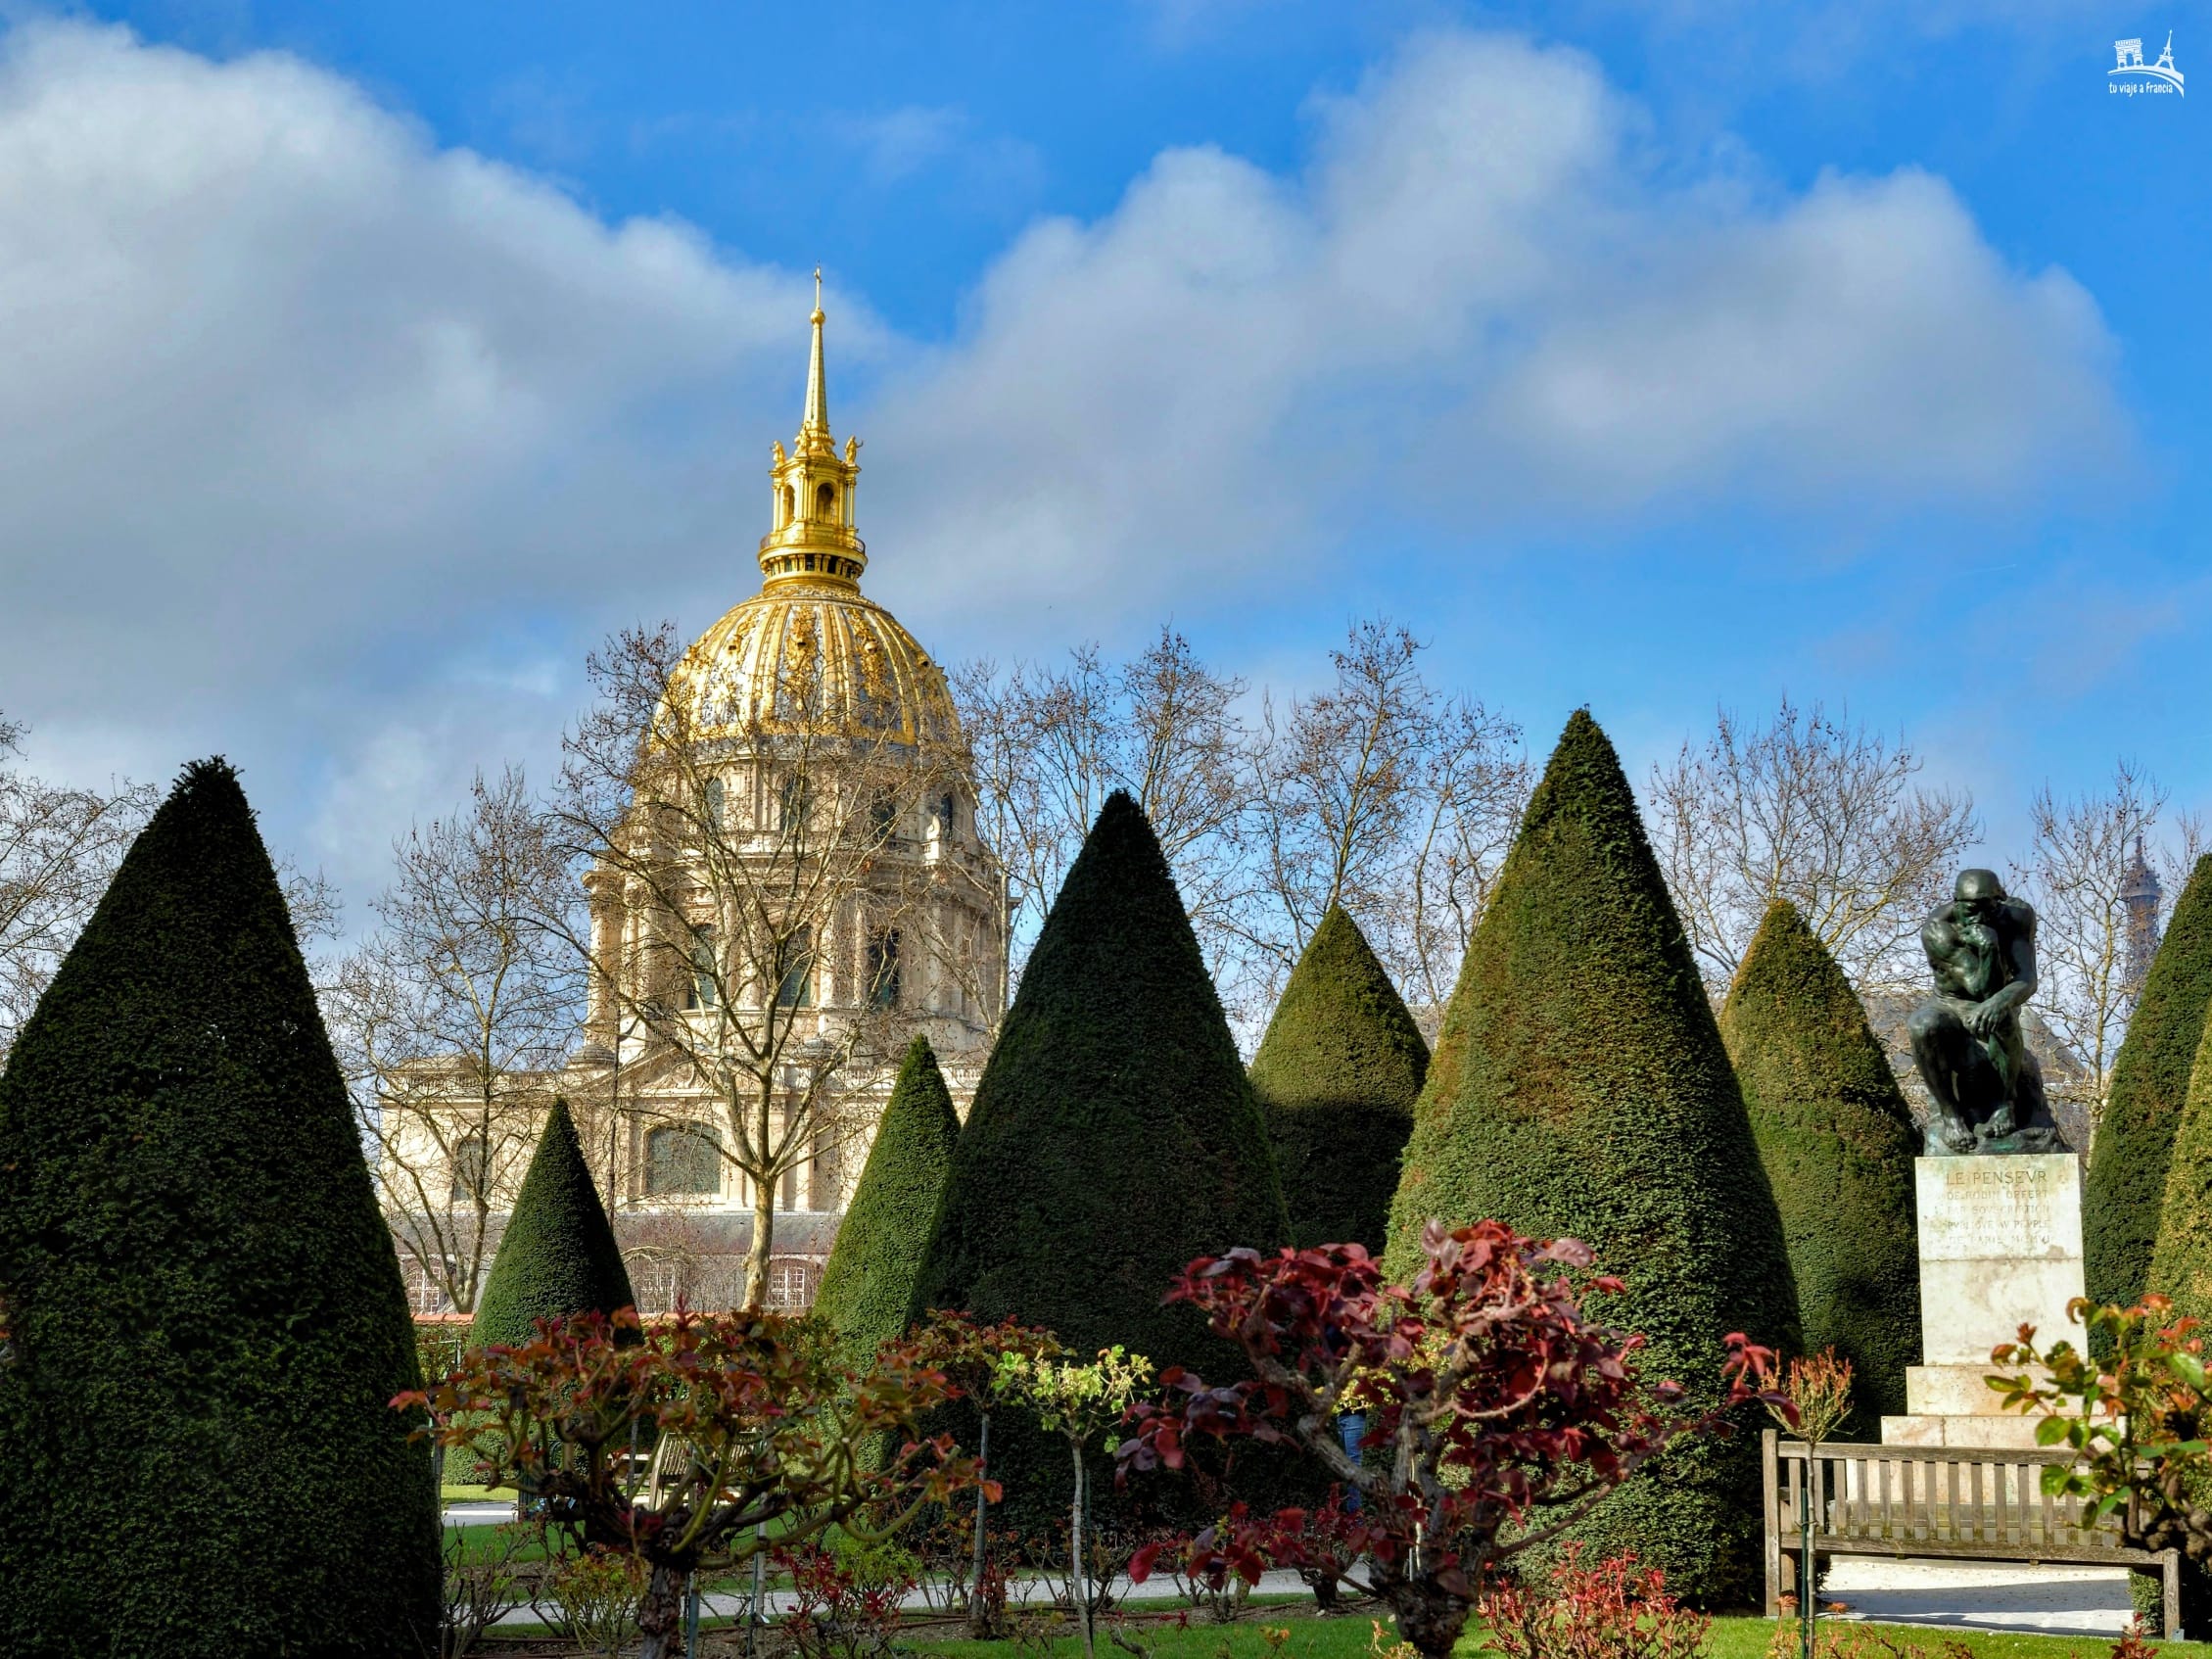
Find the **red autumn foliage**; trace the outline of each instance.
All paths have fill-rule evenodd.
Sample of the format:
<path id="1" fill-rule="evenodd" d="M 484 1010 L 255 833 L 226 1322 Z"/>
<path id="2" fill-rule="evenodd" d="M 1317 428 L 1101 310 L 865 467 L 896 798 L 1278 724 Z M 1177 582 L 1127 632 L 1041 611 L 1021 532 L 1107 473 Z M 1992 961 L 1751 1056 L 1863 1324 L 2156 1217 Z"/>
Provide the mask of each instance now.
<path id="1" fill-rule="evenodd" d="M 1575 1240 L 1535 1241 L 1492 1220 L 1451 1230 L 1433 1222 L 1423 1235 L 1424 1264 L 1409 1287 L 1388 1285 L 1362 1246 L 1335 1245 L 1264 1255 L 1247 1248 L 1192 1262 L 1167 1296 L 1204 1310 L 1214 1333 L 1241 1346 L 1254 1377 L 1219 1387 L 1178 1367 L 1163 1374 L 1168 1399 L 1131 1411 L 1135 1432 L 1119 1451 L 1123 1471 L 1182 1467 L 1192 1440 L 1248 1440 L 1299 1447 L 1359 1500 L 1335 1506 L 1328 1548 L 1316 1545 L 1313 1511 L 1253 1515 L 1241 1506 L 1187 1544 L 1190 1570 L 1220 1582 L 1233 1573 L 1252 1583 L 1270 1565 L 1328 1572 L 1390 1606 L 1403 1636 L 1425 1655 L 1447 1655 L 1474 1606 L 1478 1584 L 1496 1563 L 1556 1538 L 1684 1431 L 1726 1432 L 1725 1412 L 1751 1399 L 1787 1406 L 1772 1390 L 1773 1355 L 1739 1334 L 1728 1337 L 1721 1405 L 1695 1419 L 1682 1414 L 1677 1385 L 1642 1379 L 1635 1361 L 1644 1339 L 1616 1332 L 1583 1312 L 1584 1299 L 1618 1292 L 1620 1280 L 1591 1272 L 1592 1253 Z M 1336 1419 L 1353 1409 L 1368 1415 L 1360 1456 L 1345 1452 Z M 1141 1552 L 1132 1576 L 1148 1575 L 1159 1549 Z M 1363 1561 L 1364 1581 L 1337 1562 Z"/>
<path id="2" fill-rule="evenodd" d="M 430 1389 L 396 1396 L 393 1406 L 429 1412 L 428 1433 L 448 1447 L 477 1452 L 478 1479 L 514 1488 L 588 1548 L 635 1556 L 652 1570 L 639 1620 L 646 1659 L 666 1653 L 679 1629 L 684 1578 L 692 1572 L 726 1572 L 775 1543 L 791 1549 L 834 1525 L 856 1539 L 880 1539 L 980 1480 L 976 1465 L 945 1437 L 924 1438 L 922 1418 L 960 1391 L 930 1359 L 958 1349 L 961 1340 L 913 1336 L 881 1346 L 863 1374 L 844 1371 L 824 1336 L 801 1320 L 760 1311 L 702 1315 L 683 1310 L 642 1340 L 634 1309 L 542 1322 L 531 1344 L 468 1351 L 455 1370 Z M 650 1483 L 633 1448 L 663 1446 L 663 1479 Z"/>
<path id="3" fill-rule="evenodd" d="M 1478 1605 L 1491 1646 L 1506 1659 L 1697 1659 L 1709 1635 L 1711 1620 L 1684 1608 L 1666 1590 L 1664 1575 L 1656 1568 L 1642 1568 L 1633 1554 L 1622 1554 L 1584 1567 L 1579 1544 L 1570 1543 L 1550 1570 L 1548 1588 L 1540 1592 L 1519 1585 L 1501 1584 L 1483 1593 Z"/>

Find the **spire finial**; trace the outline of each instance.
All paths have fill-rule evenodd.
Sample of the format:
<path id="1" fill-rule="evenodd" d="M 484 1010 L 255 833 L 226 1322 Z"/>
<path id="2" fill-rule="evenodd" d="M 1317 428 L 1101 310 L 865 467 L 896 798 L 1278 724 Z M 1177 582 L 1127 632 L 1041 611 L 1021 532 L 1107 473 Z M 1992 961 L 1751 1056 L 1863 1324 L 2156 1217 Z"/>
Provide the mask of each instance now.
<path id="1" fill-rule="evenodd" d="M 812 334 L 812 354 L 800 440 L 802 449 L 809 438 L 818 438 L 824 445 L 830 442 L 826 403 L 824 333 L 824 314 L 821 303 L 821 267 L 815 269 L 816 301 L 811 316 Z"/>

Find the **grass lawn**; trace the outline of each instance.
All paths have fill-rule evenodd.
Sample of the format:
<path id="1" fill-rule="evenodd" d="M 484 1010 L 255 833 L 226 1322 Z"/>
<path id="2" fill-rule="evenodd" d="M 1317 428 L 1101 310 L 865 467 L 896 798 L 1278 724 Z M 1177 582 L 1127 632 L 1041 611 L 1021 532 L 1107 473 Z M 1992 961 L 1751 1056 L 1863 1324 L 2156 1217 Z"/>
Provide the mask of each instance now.
<path id="1" fill-rule="evenodd" d="M 442 1501 L 446 1504 L 496 1500 L 512 1501 L 514 1493 L 511 1488 L 490 1488 L 476 1485 L 447 1483 L 442 1488 Z"/>

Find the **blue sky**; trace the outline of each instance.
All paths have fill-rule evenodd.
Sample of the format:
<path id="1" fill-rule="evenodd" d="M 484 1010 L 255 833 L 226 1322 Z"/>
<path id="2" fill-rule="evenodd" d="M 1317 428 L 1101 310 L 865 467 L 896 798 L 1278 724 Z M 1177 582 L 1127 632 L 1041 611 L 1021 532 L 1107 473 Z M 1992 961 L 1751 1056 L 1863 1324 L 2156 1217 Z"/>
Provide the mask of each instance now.
<path id="1" fill-rule="evenodd" d="M 863 434 L 870 586 L 942 657 L 1054 653 L 1088 637 L 1121 648 L 1170 617 L 1222 664 L 1283 688 L 1310 683 L 1352 617 L 1391 614 L 1430 637 L 1436 677 L 1522 720 L 1537 749 L 1586 700 L 1639 771 L 1727 705 L 1822 698 L 1907 733 L 1940 778 L 1974 789 L 2001 860 L 2034 786 L 2090 787 L 2127 751 L 2193 805 L 2211 804 L 2212 582 L 2205 576 L 2208 202 L 2202 115 L 2184 98 L 2109 94 L 2113 38 L 2139 34 L 2212 80 L 2212 7 L 2114 12 L 2109 4 L 1317 6 L 1228 0 L 1015 7 L 431 5 L 11 7 L 0 52 L 0 403 L 1 711 L 31 722 L 34 766 L 156 776 L 216 748 L 240 761 L 274 841 L 366 899 L 394 832 L 458 799 L 472 766 L 550 762 L 590 641 L 614 625 L 671 615 L 695 632 L 754 588 L 768 445 L 795 425 L 811 267 L 826 271 L 835 428 Z"/>

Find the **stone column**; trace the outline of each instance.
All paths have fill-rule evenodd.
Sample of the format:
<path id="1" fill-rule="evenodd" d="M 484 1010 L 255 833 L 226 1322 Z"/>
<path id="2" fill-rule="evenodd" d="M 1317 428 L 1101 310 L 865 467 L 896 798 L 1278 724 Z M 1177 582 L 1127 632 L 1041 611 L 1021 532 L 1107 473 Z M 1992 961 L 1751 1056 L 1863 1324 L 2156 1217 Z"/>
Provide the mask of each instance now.
<path id="1" fill-rule="evenodd" d="M 1924 1364 L 1907 1368 L 1907 1414 L 1883 1418 L 1882 1440 L 1893 1445 L 2010 1449 L 2034 1447 L 2035 1417 L 2002 1410 L 1986 1379 L 1998 1371 L 1989 1358 L 1994 1346 L 2014 1340 L 2021 1323 L 2035 1325 L 2042 1345 L 2081 1336 L 2066 1314 L 2069 1301 L 2084 1295 L 2080 1162 L 2073 1154 L 1920 1158 L 1915 1164 Z"/>

